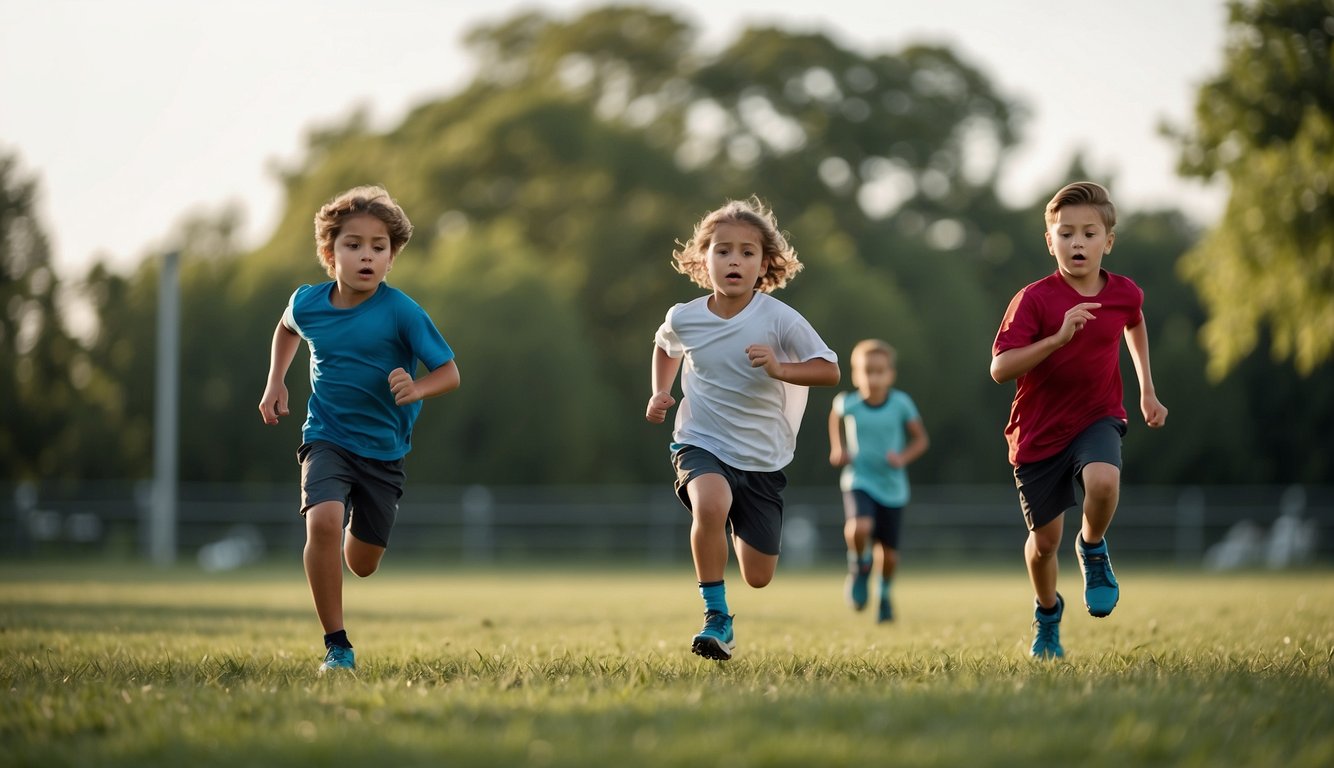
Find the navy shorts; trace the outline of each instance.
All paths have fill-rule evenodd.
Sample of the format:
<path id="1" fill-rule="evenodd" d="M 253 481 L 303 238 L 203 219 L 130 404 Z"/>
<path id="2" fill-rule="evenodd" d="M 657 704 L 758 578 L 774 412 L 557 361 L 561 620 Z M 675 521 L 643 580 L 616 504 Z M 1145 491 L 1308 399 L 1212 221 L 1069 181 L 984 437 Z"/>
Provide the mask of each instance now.
<path id="1" fill-rule="evenodd" d="M 844 491 L 843 497 L 846 520 L 858 517 L 870 517 L 873 521 L 872 540 L 878 542 L 891 549 L 898 549 L 903 508 L 886 506 L 877 501 L 865 491 L 859 490 Z"/>
<path id="2" fill-rule="evenodd" d="M 690 502 L 686 486 L 693 479 L 706 474 L 718 474 L 724 477 L 732 491 L 733 499 L 727 522 L 733 533 L 743 541 L 762 553 L 775 556 L 780 553 L 783 516 L 783 502 L 781 494 L 787 483 L 785 474 L 781 470 L 770 472 L 740 470 L 725 464 L 710 452 L 698 447 L 686 445 L 672 452 L 672 462 L 676 472 L 675 489 L 679 499 L 689 510 Z"/>
<path id="3" fill-rule="evenodd" d="M 1105 417 L 1095 422 L 1074 438 L 1065 449 L 1051 457 L 1016 467 L 1014 473 L 1022 510 L 1029 530 L 1035 530 L 1049 523 L 1076 505 L 1075 483 L 1082 485 L 1082 471 L 1089 463 L 1107 463 L 1122 468 L 1121 447 L 1127 424 L 1117 417 Z"/>
<path id="4" fill-rule="evenodd" d="M 343 527 L 351 523 L 350 531 L 358 540 L 381 547 L 387 547 L 405 480 L 404 459 L 385 461 L 361 457 L 329 442 L 315 441 L 300 445 L 297 456 L 302 468 L 302 499 L 300 511 L 303 517 L 310 508 L 322 502 L 337 501 L 344 505 Z"/>

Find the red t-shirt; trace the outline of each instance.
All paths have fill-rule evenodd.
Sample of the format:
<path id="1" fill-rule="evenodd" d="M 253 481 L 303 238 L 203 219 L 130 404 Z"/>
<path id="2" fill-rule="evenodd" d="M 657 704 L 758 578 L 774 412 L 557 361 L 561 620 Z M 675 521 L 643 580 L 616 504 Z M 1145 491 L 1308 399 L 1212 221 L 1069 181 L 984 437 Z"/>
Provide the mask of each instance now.
<path id="1" fill-rule="evenodd" d="M 1143 292 L 1131 279 L 1102 270 L 1106 283 L 1097 296 L 1082 296 L 1057 273 L 1022 288 L 1010 303 L 993 344 L 993 354 L 1027 346 L 1060 330 L 1067 309 L 1082 302 L 1097 302 L 1103 306 L 1092 311 L 1094 317 L 1066 344 L 1019 378 L 1006 431 L 1011 465 L 1018 466 L 1049 458 L 1065 448 L 1080 432 L 1101 418 L 1112 416 L 1126 420 L 1119 363 L 1120 343 L 1125 329 L 1142 323 Z"/>

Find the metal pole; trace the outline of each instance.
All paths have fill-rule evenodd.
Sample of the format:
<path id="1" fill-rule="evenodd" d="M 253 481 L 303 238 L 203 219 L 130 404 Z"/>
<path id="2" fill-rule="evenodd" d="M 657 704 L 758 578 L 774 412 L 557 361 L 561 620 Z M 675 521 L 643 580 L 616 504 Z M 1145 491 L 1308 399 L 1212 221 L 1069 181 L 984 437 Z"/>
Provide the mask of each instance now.
<path id="1" fill-rule="evenodd" d="M 171 565 L 176 559 L 177 530 L 178 419 L 180 306 L 179 301 L 179 251 L 170 251 L 164 255 L 159 282 L 159 297 L 154 433 L 154 494 L 150 512 L 149 549 L 152 562 L 161 566 Z"/>

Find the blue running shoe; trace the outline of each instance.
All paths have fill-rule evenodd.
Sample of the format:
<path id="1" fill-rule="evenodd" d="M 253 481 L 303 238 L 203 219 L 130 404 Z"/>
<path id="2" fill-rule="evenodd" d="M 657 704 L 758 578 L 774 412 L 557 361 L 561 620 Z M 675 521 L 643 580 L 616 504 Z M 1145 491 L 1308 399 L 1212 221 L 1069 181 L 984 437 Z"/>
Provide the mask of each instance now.
<path id="1" fill-rule="evenodd" d="M 354 651 L 350 648 L 334 645 L 328 647 L 324 661 L 318 670 L 322 673 L 332 670 L 355 670 L 356 666 Z"/>
<path id="2" fill-rule="evenodd" d="M 1090 615 L 1101 618 L 1110 615 L 1119 600 L 1119 587 L 1109 561 L 1106 538 L 1096 546 L 1086 549 L 1081 536 L 1076 538 L 1076 550 L 1080 563 L 1085 585 L 1084 601 Z"/>
<path id="3" fill-rule="evenodd" d="M 1057 612 L 1052 615 L 1045 615 L 1035 607 L 1035 619 L 1034 623 L 1035 635 L 1031 649 L 1031 655 L 1036 659 L 1062 658 L 1064 654 L 1059 637 L 1059 627 L 1063 615 L 1064 603 L 1063 599 L 1058 592 L 1057 597 Z"/>
<path id="4" fill-rule="evenodd" d="M 692 639 L 692 652 L 705 658 L 720 661 L 726 661 L 732 657 L 735 646 L 733 627 L 733 617 L 720 611 L 708 610 L 705 614 L 704 628 Z"/>
<path id="5" fill-rule="evenodd" d="M 882 598 L 879 603 L 878 616 L 877 621 L 880 623 L 892 622 L 894 618 L 891 601 L 887 598 Z"/>
<path id="6" fill-rule="evenodd" d="M 856 570 L 848 573 L 845 584 L 845 595 L 848 603 L 855 611 L 861 611 L 867 606 L 869 599 L 869 584 L 870 566 L 865 564 L 856 564 Z"/>

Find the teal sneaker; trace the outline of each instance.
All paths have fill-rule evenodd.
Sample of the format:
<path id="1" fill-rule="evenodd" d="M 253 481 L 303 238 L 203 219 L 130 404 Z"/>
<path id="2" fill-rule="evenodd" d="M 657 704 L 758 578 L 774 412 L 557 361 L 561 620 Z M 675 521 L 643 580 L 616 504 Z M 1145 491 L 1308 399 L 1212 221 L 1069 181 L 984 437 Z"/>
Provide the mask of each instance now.
<path id="1" fill-rule="evenodd" d="M 877 622 L 881 623 L 892 622 L 894 618 L 891 601 L 887 598 L 882 598 L 879 603 Z"/>
<path id="2" fill-rule="evenodd" d="M 704 628 L 692 638 L 692 652 L 705 658 L 720 661 L 730 660 L 736 645 L 733 630 L 733 617 L 720 611 L 708 610 L 705 614 Z"/>
<path id="3" fill-rule="evenodd" d="M 869 584 L 870 566 L 858 563 L 855 570 L 848 573 L 845 583 L 845 596 L 848 603 L 854 610 L 861 611 L 867 606 L 869 599 Z"/>
<path id="4" fill-rule="evenodd" d="M 1062 596 L 1057 593 L 1057 612 L 1052 615 L 1046 615 L 1035 608 L 1035 619 L 1034 623 L 1035 635 L 1031 649 L 1031 655 L 1036 659 L 1062 658 L 1064 654 L 1059 637 L 1059 627 L 1063 615 L 1064 603 Z"/>
<path id="5" fill-rule="evenodd" d="M 1090 615 L 1101 618 L 1110 615 L 1119 600 L 1119 586 L 1111 567 L 1105 538 L 1095 547 L 1085 548 L 1081 537 L 1076 538 L 1076 552 L 1080 562 L 1085 587 L 1084 601 Z"/>
<path id="6" fill-rule="evenodd" d="M 349 648 L 334 645 L 328 647 L 324 661 L 318 670 L 322 673 L 332 670 L 355 670 L 356 666 L 354 650 Z"/>

